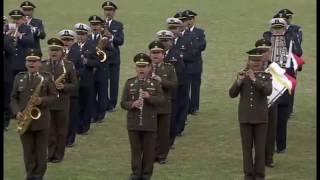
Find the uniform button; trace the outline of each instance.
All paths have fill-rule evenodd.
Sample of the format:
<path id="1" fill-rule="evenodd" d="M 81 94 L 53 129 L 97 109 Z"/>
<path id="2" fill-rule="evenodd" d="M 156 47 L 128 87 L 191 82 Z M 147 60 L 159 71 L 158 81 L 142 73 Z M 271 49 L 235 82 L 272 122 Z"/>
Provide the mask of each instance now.
<path id="1" fill-rule="evenodd" d="M 16 54 L 14 55 L 18 56 L 18 54 Z"/>
<path id="2" fill-rule="evenodd" d="M 253 101 L 253 98 L 250 98 L 250 101 Z"/>
<path id="3" fill-rule="evenodd" d="M 250 92 L 251 95 L 253 95 L 253 92 Z"/>
<path id="4" fill-rule="evenodd" d="M 253 87 L 254 86 L 250 86 L 251 90 Z"/>
<path id="5" fill-rule="evenodd" d="M 250 104 L 250 107 L 253 107 L 253 104 Z"/>

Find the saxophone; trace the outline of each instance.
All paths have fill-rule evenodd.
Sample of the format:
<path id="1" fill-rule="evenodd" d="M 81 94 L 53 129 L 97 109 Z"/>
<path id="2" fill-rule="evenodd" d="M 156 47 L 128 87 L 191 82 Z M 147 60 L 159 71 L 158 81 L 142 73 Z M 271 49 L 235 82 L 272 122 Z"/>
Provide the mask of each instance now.
<path id="1" fill-rule="evenodd" d="M 18 124 L 17 129 L 16 131 L 21 135 L 25 133 L 25 132 L 31 124 L 32 120 L 36 120 L 40 118 L 41 116 L 41 112 L 39 108 L 35 106 L 34 102 L 33 102 L 32 98 L 30 98 L 25 108 L 22 112 L 22 115 L 20 119 L 19 117 L 17 124 Z M 40 82 L 36 87 L 31 97 L 32 97 L 35 97 L 40 95 L 41 88 L 43 84 L 44 78 L 43 76 L 39 74 L 40 80 Z"/>
<path id="2" fill-rule="evenodd" d="M 61 83 L 65 83 L 66 73 L 66 69 L 64 63 L 64 59 L 61 60 L 63 71 L 64 72 L 60 75 L 59 76 L 55 81 L 55 84 Z M 60 97 L 59 93 L 58 95 L 58 99 Z"/>
<path id="3" fill-rule="evenodd" d="M 64 83 L 65 82 L 66 70 L 64 63 L 64 62 L 63 58 L 61 61 L 63 70 L 63 73 L 55 80 L 55 84 L 60 83 Z"/>

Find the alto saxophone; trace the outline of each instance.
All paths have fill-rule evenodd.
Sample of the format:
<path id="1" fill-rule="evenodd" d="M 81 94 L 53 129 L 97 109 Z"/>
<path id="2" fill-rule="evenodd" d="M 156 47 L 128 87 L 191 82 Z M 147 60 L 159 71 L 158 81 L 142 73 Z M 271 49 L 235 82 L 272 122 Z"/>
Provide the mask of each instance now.
<path id="1" fill-rule="evenodd" d="M 55 80 L 55 84 L 60 83 L 65 83 L 66 69 L 64 64 L 64 60 L 63 59 L 61 60 L 63 71 L 63 73 Z"/>
<path id="2" fill-rule="evenodd" d="M 64 64 L 64 60 L 63 59 L 61 60 L 63 71 L 63 73 L 55 80 L 55 84 L 61 83 L 65 83 L 66 73 L 66 69 Z M 58 99 L 60 96 L 58 92 L 58 94 Z"/>
<path id="3" fill-rule="evenodd" d="M 41 116 L 41 112 L 39 108 L 37 107 L 36 106 L 33 101 L 31 97 L 22 113 L 21 118 L 19 118 L 17 124 L 18 124 L 17 129 L 16 131 L 21 135 L 25 133 L 25 132 L 28 128 L 33 120 L 36 120 L 40 118 Z M 39 74 L 40 80 L 40 82 L 36 87 L 32 96 L 32 97 L 36 97 L 40 95 L 41 88 L 43 84 L 44 78 L 43 76 Z"/>

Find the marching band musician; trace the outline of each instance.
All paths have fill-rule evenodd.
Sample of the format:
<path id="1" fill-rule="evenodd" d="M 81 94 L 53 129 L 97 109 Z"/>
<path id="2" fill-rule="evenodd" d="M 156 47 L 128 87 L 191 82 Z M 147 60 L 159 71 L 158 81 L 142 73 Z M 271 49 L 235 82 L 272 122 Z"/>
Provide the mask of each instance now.
<path id="1" fill-rule="evenodd" d="M 64 156 L 67 139 L 68 127 L 69 119 L 70 97 L 70 93 L 76 89 L 77 85 L 77 80 L 75 68 L 72 62 L 64 59 L 63 49 L 64 45 L 62 41 L 56 38 L 50 38 L 47 42 L 49 49 L 49 59 L 42 61 L 41 70 L 49 72 L 54 76 L 55 86 L 58 92 L 58 100 L 52 105 L 50 110 L 51 116 L 49 133 L 48 150 L 48 162 L 57 163 L 61 162 Z"/>
<path id="2" fill-rule="evenodd" d="M 79 124 L 79 109 L 78 94 L 79 92 L 78 87 L 73 90 L 75 91 L 70 92 L 70 105 L 68 131 L 66 146 L 67 147 L 73 147 L 75 144 L 75 142 L 77 131 Z M 69 52 L 71 47 L 75 42 L 74 41 L 76 34 L 74 31 L 67 29 L 63 29 L 65 30 L 61 30 L 58 34 L 61 41 L 63 42 L 64 46 L 64 56 L 66 60 L 71 61 L 68 57 Z"/>
<path id="3" fill-rule="evenodd" d="M 78 134 L 86 135 L 90 129 L 90 125 L 92 113 L 93 103 L 93 96 L 94 68 L 98 65 L 99 61 L 96 52 L 96 48 L 88 39 L 88 33 L 90 29 L 88 25 L 81 23 L 76 23 L 75 27 L 77 35 L 77 42 L 72 45 L 68 55 L 69 60 L 74 63 L 78 78 L 79 82 L 79 114 L 79 121 Z"/>
<path id="4" fill-rule="evenodd" d="M 198 110 L 198 105 L 197 101 L 200 94 L 198 91 L 199 83 L 201 77 L 199 75 L 202 71 L 202 62 L 199 58 L 199 53 L 201 53 L 199 45 L 200 41 L 196 40 L 197 36 L 195 36 L 195 33 L 190 31 L 188 27 L 190 19 L 189 11 L 182 12 L 178 12 L 173 16 L 183 22 L 183 26 L 180 29 L 180 33 L 176 41 L 175 46 L 179 47 L 183 54 L 183 59 L 185 64 L 186 70 L 186 80 L 188 91 L 189 105 L 188 109 L 188 113 L 192 115 L 196 115 Z M 181 132 L 184 130 L 182 128 Z"/>
<path id="5" fill-rule="evenodd" d="M 175 69 L 178 82 L 177 88 L 172 91 L 172 105 L 170 123 L 170 144 L 172 149 L 174 144 L 177 133 L 177 126 L 181 127 L 185 122 L 185 118 L 187 117 L 188 110 L 187 106 L 188 100 L 187 88 L 185 80 L 185 65 L 182 58 L 181 54 L 182 54 L 181 50 L 173 45 L 174 34 L 170 31 L 166 30 L 162 30 L 157 32 L 157 38 L 164 46 L 165 53 L 164 62 L 167 63 L 171 63 Z"/>
<path id="6" fill-rule="evenodd" d="M 235 81 L 229 90 L 229 94 L 231 98 L 235 98 L 240 94 L 238 117 L 240 125 L 241 140 L 243 155 L 243 168 L 245 176 L 245 180 L 263 180 L 265 177 L 265 147 L 268 117 L 268 107 L 267 96 L 271 94 L 272 90 L 271 74 L 263 72 L 262 53 L 264 52 L 257 48 L 247 51 L 249 55 L 247 68 L 243 71 L 239 72 Z M 253 147 L 254 146 L 255 157 L 253 161 Z"/>
<path id="7" fill-rule="evenodd" d="M 31 104 L 39 108 L 41 113 L 40 118 L 32 121 L 25 133 L 20 136 L 23 148 L 23 154 L 25 166 L 27 174 L 27 180 L 42 180 L 47 168 L 47 154 L 48 136 L 50 117 L 50 113 L 49 111 L 50 107 L 56 100 L 58 94 L 54 84 L 52 75 L 47 72 L 40 71 L 41 61 L 41 52 L 37 49 L 29 49 L 26 58 L 26 62 L 27 72 L 20 72 L 15 77 L 11 98 L 11 105 L 12 111 L 18 121 L 29 115 L 29 112 L 24 111 L 30 100 Z M 40 86 L 40 92 L 35 92 L 38 86 Z M 39 93 L 38 95 L 34 96 L 34 93 Z"/>
<path id="8" fill-rule="evenodd" d="M 26 71 L 26 60 L 27 50 L 33 47 L 34 39 L 31 31 L 31 27 L 25 24 L 25 17 L 24 13 L 20 10 L 11 10 L 9 13 L 10 17 L 12 18 L 14 23 L 9 23 L 8 25 L 8 29 L 7 34 L 13 37 L 14 41 L 15 51 L 14 56 L 12 62 L 12 66 L 13 74 L 14 76 L 20 72 Z"/>
<path id="9" fill-rule="evenodd" d="M 67 29 L 63 29 L 65 30 L 61 30 L 58 34 L 61 41 L 63 42 L 64 46 L 64 55 L 67 60 L 68 60 L 68 54 L 70 50 L 72 45 L 75 43 L 76 33 L 74 31 Z"/>
<path id="10" fill-rule="evenodd" d="M 25 15 L 27 23 L 26 24 L 31 26 L 32 34 L 33 32 L 34 41 L 33 48 L 36 48 L 41 50 L 40 43 L 40 39 L 44 40 L 46 36 L 46 35 L 43 24 L 41 19 L 35 18 L 33 16 L 34 10 L 36 7 L 34 4 L 29 1 L 23 1 L 20 5 L 20 6 L 22 10 Z"/>
<path id="11" fill-rule="evenodd" d="M 109 45 L 108 43 L 107 49 L 108 59 L 107 59 L 109 67 L 109 74 L 105 75 L 108 77 L 109 81 L 109 97 L 108 110 L 110 111 L 114 111 L 116 107 L 118 98 L 119 81 L 120 69 L 120 49 L 119 47 L 123 45 L 124 41 L 124 38 L 123 25 L 121 22 L 114 19 L 115 14 L 118 8 L 113 2 L 109 1 L 105 1 L 102 5 L 103 11 L 104 9 L 105 23 L 105 27 L 106 37 L 108 37 Z"/>
<path id="12" fill-rule="evenodd" d="M 93 98 L 95 108 L 94 109 L 93 114 L 93 118 L 92 122 L 94 122 L 98 123 L 102 122 L 106 114 L 106 113 L 108 106 L 108 90 L 109 92 L 108 85 L 108 81 L 109 67 L 106 61 L 100 61 L 94 73 L 94 93 Z M 106 53 L 106 48 L 108 45 L 108 39 L 105 35 L 104 24 L 104 20 L 100 17 L 96 15 L 94 15 L 89 17 L 90 26 L 92 34 L 91 32 L 88 37 L 89 41 L 90 41 L 98 48 L 105 53 Z"/>
<path id="13" fill-rule="evenodd" d="M 157 136 L 156 152 L 155 161 L 161 164 L 165 164 L 169 150 L 170 146 L 170 118 L 172 102 L 171 100 L 172 96 L 172 91 L 174 91 L 177 86 L 177 78 L 174 66 L 172 64 L 164 62 L 164 57 L 165 51 L 164 45 L 159 41 L 155 40 L 150 43 L 148 47 L 150 51 L 150 57 L 152 61 L 152 78 L 158 81 L 161 85 L 164 95 L 165 99 L 164 106 L 158 107 L 157 112 L 157 119 L 158 123 Z"/>
<path id="14" fill-rule="evenodd" d="M 200 93 L 201 79 L 203 62 L 202 53 L 206 48 L 206 43 L 205 34 L 204 30 L 200 28 L 195 26 L 195 18 L 198 14 L 190 10 L 186 10 L 182 12 L 188 17 L 185 20 L 187 24 L 187 31 L 191 32 L 197 42 L 198 46 L 197 52 L 192 63 L 192 70 L 194 71 L 189 72 L 192 74 L 190 84 L 190 102 L 189 113 L 195 115 L 199 110 Z"/>
<path id="15" fill-rule="evenodd" d="M 267 167 L 273 168 L 275 165 L 273 157 L 274 153 L 276 136 L 277 120 L 277 105 L 275 101 L 269 108 L 268 111 L 268 123 L 266 139 L 265 159 L 265 163 Z M 255 46 L 255 47 L 264 51 L 265 51 L 262 55 L 263 69 L 266 70 L 268 66 L 271 62 L 271 54 L 270 50 L 271 46 L 271 42 L 268 40 L 264 39 L 260 39 L 256 41 Z"/>
<path id="16" fill-rule="evenodd" d="M 287 61 L 287 63 L 276 62 L 281 68 L 285 69 L 286 73 L 292 77 L 296 79 L 297 72 L 294 68 L 293 63 L 288 57 L 285 57 L 289 52 L 290 43 L 292 43 L 292 52 L 298 56 L 302 56 L 302 50 L 299 42 L 296 35 L 291 31 L 286 30 L 287 24 L 283 17 L 285 16 L 281 13 L 279 13 L 270 21 L 271 29 L 269 32 L 264 32 L 264 38 L 271 41 L 272 45 L 271 49 L 274 53 L 271 56 L 271 62 L 276 61 L 277 58 L 281 59 L 284 57 Z M 290 95 L 288 90 L 286 90 L 277 101 L 278 111 L 277 121 L 277 125 L 276 142 L 277 148 L 276 153 L 285 153 L 286 149 L 287 129 L 287 123 L 289 118 L 292 111 L 294 95 L 294 91 Z M 271 33 L 271 36 L 267 35 Z M 282 51 L 286 51 L 283 53 Z"/>
<path id="17" fill-rule="evenodd" d="M 6 16 L 2 16 L 4 17 L 3 32 L 3 70 L 4 96 L 4 100 L 3 104 L 4 108 L 4 131 L 7 131 L 9 126 L 11 116 L 10 103 L 10 96 L 12 88 L 14 76 L 13 77 L 12 66 L 12 62 L 15 51 L 14 42 L 13 44 L 14 39 L 9 35 L 5 33 L 8 23 L 7 25 L 7 20 Z"/>
<path id="18" fill-rule="evenodd" d="M 155 152 L 155 147 L 157 131 L 157 108 L 164 102 L 163 92 L 159 81 L 150 78 L 150 73 L 152 69 L 150 57 L 147 54 L 139 53 L 133 58 L 136 65 L 136 70 L 137 76 L 129 79 L 125 83 L 121 100 L 121 107 L 128 111 L 127 118 L 127 126 L 130 144 L 131 154 L 131 163 L 132 173 L 129 178 L 129 180 L 150 180 L 152 176 Z"/>

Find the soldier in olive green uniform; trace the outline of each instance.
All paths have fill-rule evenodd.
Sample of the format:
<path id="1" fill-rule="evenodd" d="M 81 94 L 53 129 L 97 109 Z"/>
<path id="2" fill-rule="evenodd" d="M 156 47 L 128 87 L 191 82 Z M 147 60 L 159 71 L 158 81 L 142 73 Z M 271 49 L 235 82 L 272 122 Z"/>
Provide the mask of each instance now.
<path id="1" fill-rule="evenodd" d="M 54 84 L 52 75 L 47 72 L 39 72 L 41 64 L 41 52 L 35 48 L 28 51 L 26 58 L 26 66 L 28 71 L 18 73 L 15 78 L 11 96 L 11 106 L 13 114 L 16 116 L 16 119 L 22 119 L 24 109 L 31 98 L 35 106 L 39 108 L 41 112 L 40 118 L 32 121 L 26 132 L 20 136 L 23 148 L 25 166 L 27 174 L 27 180 L 42 180 L 47 168 L 47 153 L 48 133 L 50 118 L 50 114 L 49 110 L 50 106 L 57 98 L 57 92 Z M 41 86 L 39 96 L 33 96 L 35 88 L 40 84 Z"/>
<path id="2" fill-rule="evenodd" d="M 137 76 L 132 78 L 128 79 L 124 87 L 121 103 L 122 108 L 128 111 L 127 118 L 127 126 L 131 150 L 131 161 L 132 173 L 129 180 L 150 180 L 153 170 L 153 165 L 154 161 L 157 124 L 157 107 L 163 103 L 164 99 L 162 90 L 159 82 L 150 78 L 151 64 L 151 60 L 149 56 L 143 53 L 139 53 L 134 57 L 134 61 L 136 64 L 136 68 Z"/>
<path id="3" fill-rule="evenodd" d="M 172 102 L 171 101 L 172 91 L 176 89 L 177 83 L 177 78 L 174 66 L 169 63 L 164 63 L 164 59 L 165 49 L 164 45 L 159 41 L 154 41 L 149 44 L 150 56 L 153 65 L 151 78 L 157 80 L 161 85 L 163 92 L 164 92 L 165 102 L 163 106 L 158 107 L 158 113 L 157 117 L 158 121 L 158 127 L 157 140 L 155 161 L 157 161 L 161 164 L 165 164 L 167 156 L 169 151 L 170 145 L 170 118 Z"/>
<path id="4" fill-rule="evenodd" d="M 50 162 L 57 163 L 62 161 L 64 156 L 65 149 L 67 137 L 69 119 L 70 97 L 70 93 L 76 89 L 77 81 L 76 72 L 73 63 L 64 59 L 63 56 L 63 42 L 56 38 L 52 38 L 48 40 L 49 54 L 49 59 L 42 61 L 41 70 L 49 72 L 54 76 L 55 84 L 56 88 L 58 92 L 58 99 L 53 105 L 50 110 L 51 114 L 50 128 L 49 132 L 48 153 L 48 161 Z"/>
<path id="5" fill-rule="evenodd" d="M 268 107 L 267 96 L 271 94 L 272 90 L 271 74 L 263 72 L 262 61 L 262 51 L 257 48 L 247 52 L 249 56 L 248 68 L 237 75 L 237 79 L 229 90 L 229 94 L 231 98 L 237 97 L 240 93 L 238 116 L 240 124 L 240 129 L 242 144 L 244 173 L 245 175 L 245 180 L 263 180 L 265 177 L 265 151 L 266 135 L 268 123 Z M 255 158 L 253 162 L 253 157 L 253 147 L 254 145 Z"/>
<path id="6" fill-rule="evenodd" d="M 268 112 L 268 120 L 267 135 L 266 140 L 265 159 L 265 163 L 267 167 L 273 168 L 275 165 L 273 156 L 274 154 L 276 137 L 277 125 L 277 102 L 275 102 L 269 107 Z M 263 55 L 262 59 L 264 66 L 263 70 L 264 69 L 266 69 L 271 62 L 271 53 L 270 49 L 271 47 L 271 43 L 269 40 L 265 39 L 260 39 L 256 41 L 255 45 L 256 47 L 265 51 L 262 55 Z"/>

